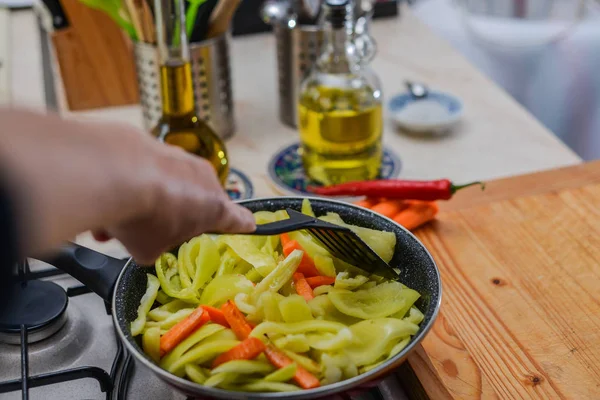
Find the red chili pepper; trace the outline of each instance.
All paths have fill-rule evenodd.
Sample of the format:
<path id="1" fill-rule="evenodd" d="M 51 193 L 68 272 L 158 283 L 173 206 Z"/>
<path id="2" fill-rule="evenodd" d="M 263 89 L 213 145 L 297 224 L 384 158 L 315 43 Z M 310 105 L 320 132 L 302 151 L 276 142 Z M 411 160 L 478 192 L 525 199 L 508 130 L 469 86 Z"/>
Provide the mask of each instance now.
<path id="1" fill-rule="evenodd" d="M 485 185 L 481 182 L 474 182 L 463 185 L 455 185 L 448 179 L 428 181 L 394 180 L 377 180 L 345 183 L 341 184 L 323 187 L 310 187 L 309 190 L 318 195 L 333 196 L 361 196 L 378 197 L 398 199 L 430 201 L 441 200 L 449 200 L 455 192 L 463 188 L 474 185 L 481 185 L 483 191 Z"/>

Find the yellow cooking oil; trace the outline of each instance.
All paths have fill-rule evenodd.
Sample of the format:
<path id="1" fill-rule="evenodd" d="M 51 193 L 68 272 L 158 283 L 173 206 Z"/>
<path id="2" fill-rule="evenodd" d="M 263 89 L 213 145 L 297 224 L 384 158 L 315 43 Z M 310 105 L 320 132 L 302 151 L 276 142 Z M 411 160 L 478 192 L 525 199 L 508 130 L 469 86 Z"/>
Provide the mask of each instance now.
<path id="1" fill-rule="evenodd" d="M 305 88 L 300 97 L 298 111 L 298 123 L 302 148 L 303 166 L 309 178 L 320 183 L 327 185 L 355 181 L 374 179 L 378 176 L 382 158 L 382 140 L 383 124 L 381 103 L 373 96 L 374 90 L 365 85 L 358 89 L 351 88 L 329 87 L 320 85 Z"/>
<path id="2" fill-rule="evenodd" d="M 163 142 L 180 147 L 186 151 L 206 159 L 213 165 L 222 184 L 226 181 L 229 171 L 229 165 L 226 148 L 223 142 L 209 126 L 196 115 L 195 110 L 193 88 L 191 77 L 190 63 L 180 60 L 172 59 L 167 61 L 160 67 L 161 89 L 163 112 L 160 120 L 153 130 L 153 135 Z"/>

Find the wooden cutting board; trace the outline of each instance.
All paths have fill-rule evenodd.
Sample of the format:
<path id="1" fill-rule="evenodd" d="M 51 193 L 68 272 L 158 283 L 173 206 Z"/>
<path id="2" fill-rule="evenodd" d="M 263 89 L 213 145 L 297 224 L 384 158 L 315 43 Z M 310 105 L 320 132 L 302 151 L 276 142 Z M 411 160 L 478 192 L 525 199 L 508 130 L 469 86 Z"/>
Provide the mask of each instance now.
<path id="1" fill-rule="evenodd" d="M 437 221 L 416 233 L 433 255 L 440 269 L 443 283 L 443 303 L 440 317 L 418 351 L 409 358 L 410 364 L 430 398 L 477 399 L 545 398 L 600 399 L 600 161 L 578 166 L 491 182 L 485 192 L 467 191 L 446 204 Z"/>

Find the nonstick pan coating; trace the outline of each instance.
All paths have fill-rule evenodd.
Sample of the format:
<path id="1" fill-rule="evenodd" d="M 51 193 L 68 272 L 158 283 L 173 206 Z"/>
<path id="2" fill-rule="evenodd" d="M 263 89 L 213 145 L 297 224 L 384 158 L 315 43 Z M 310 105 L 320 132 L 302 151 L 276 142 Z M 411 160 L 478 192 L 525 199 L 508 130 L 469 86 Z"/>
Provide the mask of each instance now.
<path id="1" fill-rule="evenodd" d="M 285 393 L 256 394 L 240 393 L 205 387 L 175 376 L 159 368 L 142 352 L 140 338 L 133 338 L 130 333 L 130 323 L 137 317 L 137 308 L 146 288 L 146 273 L 155 271 L 151 268 L 138 267 L 131 259 L 118 278 L 113 296 L 113 315 L 119 334 L 129 350 L 135 354 L 136 358 L 170 384 L 176 387 L 188 395 L 232 399 L 255 399 L 274 398 L 299 399 L 332 398 L 333 393 L 341 393 L 366 382 L 382 377 L 400 365 L 416 344 L 420 342 L 431 327 L 437 315 L 441 302 L 441 284 L 438 270 L 431 256 L 419 241 L 409 232 L 392 221 L 368 210 L 340 202 L 321 199 L 311 199 L 311 204 L 317 216 L 330 212 L 337 212 L 346 223 L 396 233 L 397 238 L 396 251 L 390 264 L 401 269 L 400 280 L 423 295 L 416 304 L 425 315 L 419 331 L 405 349 L 386 363 L 373 370 L 354 378 L 313 390 Z M 287 208 L 301 210 L 302 198 L 288 197 L 248 200 L 239 202 L 252 211 L 275 211 Z"/>

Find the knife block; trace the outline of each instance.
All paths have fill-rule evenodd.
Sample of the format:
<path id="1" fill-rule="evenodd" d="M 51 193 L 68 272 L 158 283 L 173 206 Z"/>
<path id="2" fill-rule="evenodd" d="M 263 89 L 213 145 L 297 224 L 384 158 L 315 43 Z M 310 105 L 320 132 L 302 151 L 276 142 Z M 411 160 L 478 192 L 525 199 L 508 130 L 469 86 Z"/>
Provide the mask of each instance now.
<path id="1" fill-rule="evenodd" d="M 130 41 L 112 19 L 100 11 L 89 8 L 77 0 L 60 0 L 70 25 L 68 27 L 52 33 L 52 42 L 62 81 L 68 109 L 74 111 L 139 103 L 139 99 L 134 60 Z"/>

